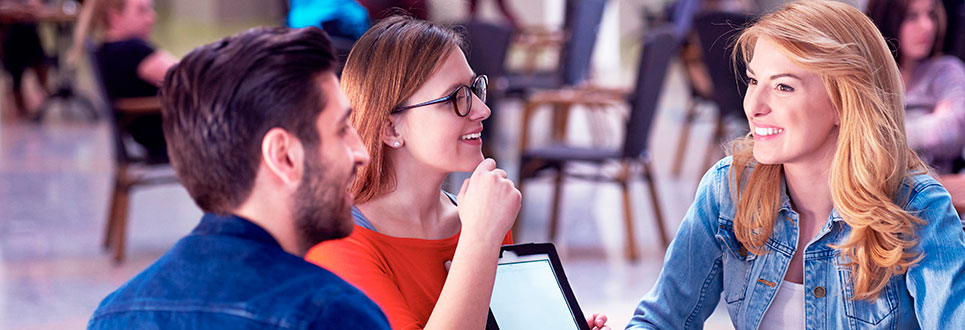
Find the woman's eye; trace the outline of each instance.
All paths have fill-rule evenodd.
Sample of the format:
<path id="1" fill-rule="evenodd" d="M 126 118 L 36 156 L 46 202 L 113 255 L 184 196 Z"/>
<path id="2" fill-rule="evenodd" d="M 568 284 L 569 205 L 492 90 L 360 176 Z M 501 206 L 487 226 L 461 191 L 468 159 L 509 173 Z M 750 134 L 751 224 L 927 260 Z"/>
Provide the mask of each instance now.
<path id="1" fill-rule="evenodd" d="M 786 92 L 793 92 L 794 90 L 794 88 L 790 86 L 783 84 L 778 84 L 777 87 L 778 90 Z"/>
<path id="2" fill-rule="evenodd" d="M 758 83 L 758 81 L 754 78 L 748 78 L 748 84 L 751 85 L 757 85 Z"/>

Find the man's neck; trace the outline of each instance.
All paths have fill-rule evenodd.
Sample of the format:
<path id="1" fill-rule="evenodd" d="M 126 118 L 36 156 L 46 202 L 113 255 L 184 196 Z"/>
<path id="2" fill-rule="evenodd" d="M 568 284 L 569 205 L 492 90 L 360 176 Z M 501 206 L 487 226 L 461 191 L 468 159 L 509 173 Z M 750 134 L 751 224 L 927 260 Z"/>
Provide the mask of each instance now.
<path id="1" fill-rule="evenodd" d="M 256 224 L 269 233 L 281 246 L 285 251 L 297 256 L 303 256 L 305 252 L 298 242 L 298 236 L 295 231 L 294 220 L 289 205 L 284 202 L 272 203 L 270 199 L 260 198 L 255 195 L 260 193 L 253 191 L 251 196 L 241 205 L 231 212 L 234 214 L 244 218 Z"/>

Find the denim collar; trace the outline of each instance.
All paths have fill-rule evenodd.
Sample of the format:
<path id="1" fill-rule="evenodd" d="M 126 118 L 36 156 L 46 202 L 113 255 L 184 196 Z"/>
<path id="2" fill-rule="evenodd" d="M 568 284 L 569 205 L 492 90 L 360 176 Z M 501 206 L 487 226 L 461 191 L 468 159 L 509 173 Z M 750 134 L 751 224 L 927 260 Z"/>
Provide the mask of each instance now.
<path id="1" fill-rule="evenodd" d="M 782 211 L 786 214 L 797 214 L 797 212 L 792 209 L 785 179 L 783 175 L 781 175 L 780 186 L 780 196 L 779 200 L 780 206 L 779 212 Z M 842 217 L 833 206 L 829 218 L 831 222 L 839 222 L 844 221 Z"/>
<path id="2" fill-rule="evenodd" d="M 236 215 L 219 215 L 212 213 L 205 213 L 197 227 L 192 231 L 191 235 L 217 235 L 237 237 L 238 238 L 262 243 L 273 246 L 281 247 L 274 237 L 264 229 L 251 221 Z"/>

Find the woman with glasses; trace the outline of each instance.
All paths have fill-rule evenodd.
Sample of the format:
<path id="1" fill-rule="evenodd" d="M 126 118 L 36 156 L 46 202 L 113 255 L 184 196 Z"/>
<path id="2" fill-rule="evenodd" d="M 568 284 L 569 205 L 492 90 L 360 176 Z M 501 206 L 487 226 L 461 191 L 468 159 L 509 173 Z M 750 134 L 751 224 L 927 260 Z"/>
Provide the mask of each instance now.
<path id="1" fill-rule="evenodd" d="M 355 230 L 348 238 L 318 245 L 305 258 L 334 272 L 362 290 L 380 306 L 387 316 L 393 329 L 483 329 L 486 323 L 500 245 L 513 243 L 509 232 L 520 207 L 520 193 L 492 159 L 484 159 L 481 150 L 482 121 L 491 114 L 485 102 L 488 79 L 471 70 L 461 48 L 462 38 L 452 30 L 423 21 L 405 17 L 390 17 L 376 24 L 357 41 L 344 67 L 341 84 L 354 110 L 351 119 L 371 157 L 369 164 L 360 168 L 351 190 L 355 197 Z M 449 173 L 474 171 L 456 196 L 441 190 L 442 184 Z M 604 326 L 605 318 L 600 317 L 599 326 Z"/>

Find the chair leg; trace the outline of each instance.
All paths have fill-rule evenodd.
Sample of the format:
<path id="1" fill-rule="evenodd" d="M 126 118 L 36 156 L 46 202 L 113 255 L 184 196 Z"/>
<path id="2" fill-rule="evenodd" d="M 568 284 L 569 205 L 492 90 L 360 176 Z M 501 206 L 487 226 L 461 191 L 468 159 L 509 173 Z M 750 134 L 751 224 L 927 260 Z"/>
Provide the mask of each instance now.
<path id="1" fill-rule="evenodd" d="M 675 156 L 671 174 L 675 177 L 679 177 L 681 170 L 686 148 L 689 142 L 689 136 L 692 124 L 696 116 L 696 107 L 698 103 L 695 99 L 692 99 L 686 108 L 684 117 L 684 121 L 681 128 L 681 133 Z"/>
<path id="2" fill-rule="evenodd" d="M 127 171 L 127 165 L 123 164 L 118 164 L 115 173 L 115 180 L 108 217 L 107 224 L 105 230 L 103 245 L 106 248 L 113 248 L 115 262 L 119 262 L 123 260 L 126 236 L 126 225 L 128 213 L 129 195 L 131 186 Z"/>
<path id="3" fill-rule="evenodd" d="M 666 233 L 664 219 L 660 204 L 655 182 L 652 168 L 649 159 L 641 163 L 644 168 L 644 177 L 645 177 L 651 198 L 659 237 L 663 248 L 666 249 L 669 245 L 669 240 Z"/>
<path id="4" fill-rule="evenodd" d="M 558 141 L 561 142 L 566 140 L 566 134 L 568 123 L 569 115 L 570 111 L 568 109 L 573 105 L 564 103 L 558 103 L 553 106 L 556 108 L 552 114 L 553 118 L 552 120 L 553 124 L 553 133 L 552 133 L 554 141 Z"/>
<path id="5" fill-rule="evenodd" d="M 126 231 L 128 216 L 128 210 L 130 187 L 126 185 L 122 187 L 122 191 L 119 191 L 117 197 L 117 206 L 111 238 L 114 255 L 113 257 L 115 262 L 118 263 L 123 262 L 126 242 Z"/>
<path id="6" fill-rule="evenodd" d="M 702 169 L 702 171 L 707 169 L 714 164 L 717 157 L 719 148 L 724 136 L 724 125 L 725 117 L 722 113 L 718 113 L 716 124 L 712 140 L 708 148 L 707 157 L 706 155 L 705 165 Z"/>
<path id="7" fill-rule="evenodd" d="M 106 223 L 103 236 L 102 248 L 106 249 L 112 246 L 112 239 L 118 211 L 119 204 L 119 183 L 115 182 L 111 195 L 111 200 L 109 209 L 107 210 Z"/>
<path id="8" fill-rule="evenodd" d="M 628 176 L 620 179 L 619 183 L 622 189 L 624 209 L 625 231 L 626 252 L 626 256 L 629 260 L 634 261 L 638 260 L 637 246 L 635 236 L 635 232 L 633 224 L 633 218 L 631 202 L 629 193 Z"/>
<path id="9" fill-rule="evenodd" d="M 550 241 L 555 243 L 558 232 L 560 212 L 560 205 L 562 197 L 563 185 L 563 175 L 564 175 L 562 166 L 556 169 L 556 176 L 554 180 L 553 197 L 549 228 Z"/>
<path id="10" fill-rule="evenodd" d="M 121 195 L 126 193 L 124 192 L 127 179 L 126 175 L 127 171 L 127 166 L 123 164 L 117 164 L 114 176 L 114 183 L 111 196 L 110 206 L 107 213 L 107 218 L 103 240 L 102 247 L 106 249 L 113 245 L 113 237 L 118 218 L 121 216 L 119 208 L 126 208 L 126 205 L 120 205 L 125 200 L 121 200 Z"/>

